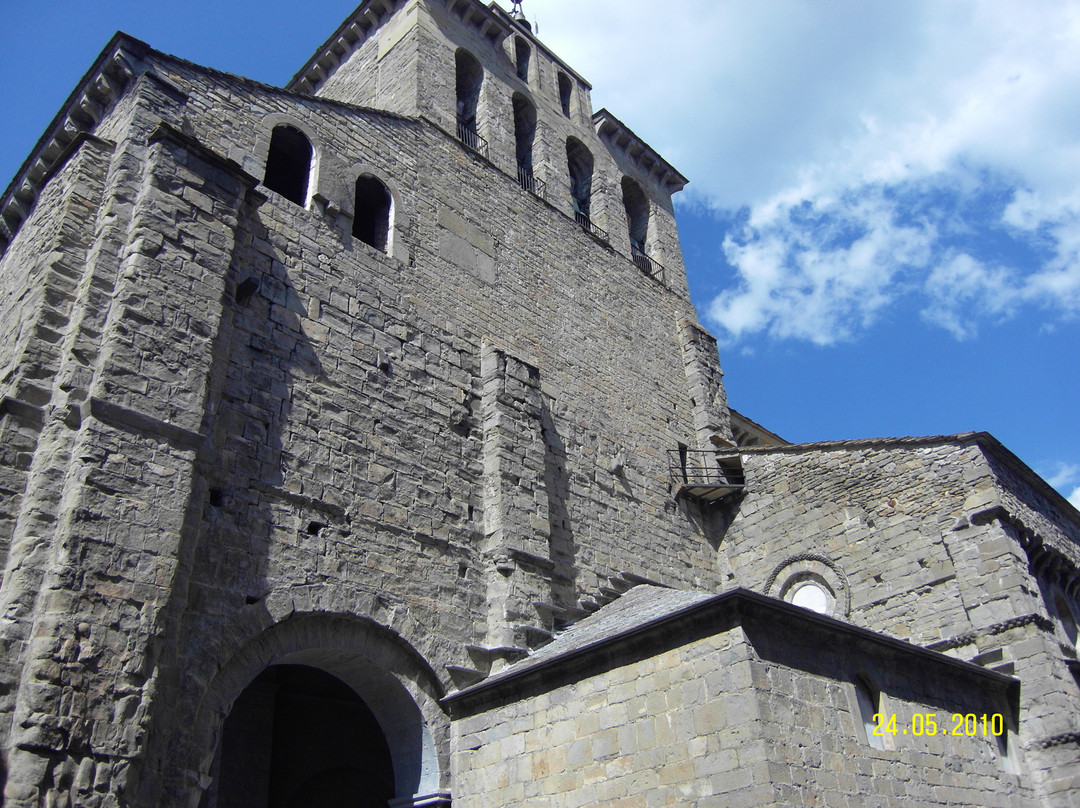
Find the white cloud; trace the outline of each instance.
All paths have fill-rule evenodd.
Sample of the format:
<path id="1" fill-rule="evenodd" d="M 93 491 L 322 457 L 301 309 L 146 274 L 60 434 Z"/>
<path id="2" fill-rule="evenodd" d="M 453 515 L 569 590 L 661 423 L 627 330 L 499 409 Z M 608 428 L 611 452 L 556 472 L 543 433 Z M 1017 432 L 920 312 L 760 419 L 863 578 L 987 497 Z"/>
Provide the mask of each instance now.
<path id="1" fill-rule="evenodd" d="M 1045 480 L 1053 487 L 1062 493 L 1068 500 L 1073 505 L 1080 509 L 1080 470 L 1080 464 L 1058 462 L 1054 473 L 1043 475 Z M 1070 488 L 1072 493 L 1065 494 Z"/>
<path id="2" fill-rule="evenodd" d="M 739 268 L 743 284 L 716 297 L 705 315 L 724 326 L 734 337 L 763 330 L 778 338 L 798 338 L 825 345 L 845 338 L 871 322 L 888 299 L 885 292 L 906 265 L 923 262 L 933 235 L 924 228 L 898 225 L 888 203 L 879 196 L 868 195 L 856 200 L 821 200 L 813 206 L 778 204 L 761 208 L 753 215 L 747 228 L 756 235 L 749 239 L 738 233 L 727 238 L 722 246 L 729 262 Z"/>
<path id="3" fill-rule="evenodd" d="M 526 3 L 526 12 L 539 13 L 542 37 L 597 84 L 597 105 L 607 105 L 692 179 L 690 196 L 719 210 L 748 210 L 746 227 L 717 244 L 737 273 L 736 285 L 713 300 L 706 316 L 734 339 L 760 333 L 827 344 L 856 335 L 902 297 L 911 297 L 924 319 L 962 338 L 972 337 L 982 322 L 1003 320 L 1024 307 L 1039 307 L 1054 316 L 1080 315 L 1080 106 L 1070 101 L 1080 96 L 1080 4 L 1062 0 L 1036 0 L 1023 4 L 971 0 L 909 2 L 686 0 L 657 12 L 642 2 L 548 0 Z M 988 233 L 1016 244 L 1017 255 L 989 256 L 976 250 Z"/>
<path id="4" fill-rule="evenodd" d="M 1080 465 L 1058 462 L 1056 470 L 1053 474 L 1045 476 L 1046 481 L 1054 488 L 1062 489 L 1080 480 Z"/>
<path id="5" fill-rule="evenodd" d="M 987 314 L 998 319 L 1009 315 L 1022 295 L 1010 271 L 999 267 L 989 267 L 966 254 L 955 254 L 944 263 L 932 269 L 924 285 L 930 301 L 922 311 L 924 319 L 945 328 L 958 339 L 968 339 L 976 335 L 978 322 Z"/>

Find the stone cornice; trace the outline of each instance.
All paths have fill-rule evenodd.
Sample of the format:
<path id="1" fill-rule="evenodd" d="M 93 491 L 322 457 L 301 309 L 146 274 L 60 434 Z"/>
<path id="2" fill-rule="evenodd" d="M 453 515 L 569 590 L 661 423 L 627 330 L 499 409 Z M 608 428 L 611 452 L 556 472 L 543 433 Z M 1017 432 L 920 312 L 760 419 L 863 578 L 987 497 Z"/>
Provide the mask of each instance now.
<path id="1" fill-rule="evenodd" d="M 597 134 L 601 139 L 622 151 L 632 163 L 669 193 L 674 193 L 683 189 L 690 182 L 637 135 L 605 108 L 595 113 L 592 118 Z"/>
<path id="2" fill-rule="evenodd" d="M 319 48 L 303 67 L 296 73 L 286 86 L 288 90 L 308 95 L 315 94 L 322 85 L 353 52 L 379 30 L 391 16 L 402 8 L 409 0 L 365 0 Z M 446 11 L 477 31 L 480 37 L 498 46 L 508 35 L 515 34 L 525 38 L 559 65 L 562 70 L 590 89 L 592 85 L 543 44 L 533 32 L 516 21 L 494 1 L 486 6 L 479 0 L 430 0 L 440 3 Z"/>
<path id="3" fill-rule="evenodd" d="M 970 632 L 964 634 L 934 642 L 926 646 L 931 650 L 942 652 L 974 644 L 980 639 L 997 635 L 1015 629 L 1033 625 L 1045 632 L 1053 632 L 1053 623 L 1045 617 L 1035 614 L 1030 614 L 1017 617 Z"/>
<path id="4" fill-rule="evenodd" d="M 1033 745 L 1043 749 L 1048 749 L 1065 745 L 1075 745 L 1080 746 L 1080 732 L 1070 732 L 1053 736 L 1036 741 Z"/>
<path id="5" fill-rule="evenodd" d="M 793 453 L 806 453 L 822 451 L 867 448 L 892 448 L 955 445 L 980 443 L 987 439 L 995 444 L 1000 445 L 988 432 L 969 432 L 949 435 L 865 438 L 801 443 L 786 443 L 782 445 L 774 446 L 742 447 L 740 451 L 750 454 Z"/>
<path id="6" fill-rule="evenodd" d="M 358 7 L 324 43 L 286 85 L 286 89 L 305 94 L 314 94 L 322 84 L 349 56 L 358 47 L 370 38 L 406 0 L 365 0 Z"/>
<path id="7" fill-rule="evenodd" d="M 504 24 L 513 29 L 513 33 L 531 42 L 534 47 L 541 51 L 555 63 L 567 74 L 591 91 L 593 86 L 582 76 L 539 40 L 536 33 L 524 26 L 512 17 L 496 3 L 492 2 L 488 7 L 492 14 L 496 15 Z"/>
<path id="8" fill-rule="evenodd" d="M 1014 471 L 1062 512 L 1065 517 L 1080 525 L 1080 511 L 992 435 L 986 432 L 969 432 L 957 434 L 916 437 L 890 437 L 783 444 L 779 445 L 738 447 L 739 453 L 749 455 L 782 454 L 804 454 L 816 452 L 867 449 L 914 448 L 943 446 L 978 446 Z"/>
<path id="9" fill-rule="evenodd" d="M 365 0 L 360 5 L 316 52 L 286 86 L 289 90 L 313 95 L 322 85 L 352 53 L 378 31 L 409 0 Z M 493 4 L 490 9 L 478 0 L 441 0 L 447 13 L 457 17 L 476 30 L 480 36 L 496 45 L 500 44 L 517 26 Z"/>
<path id="10" fill-rule="evenodd" d="M 1028 558 L 1030 568 L 1034 574 L 1046 580 L 1060 583 L 1073 598 L 1080 598 L 1080 572 L 1074 562 L 1059 549 L 1046 542 L 1043 536 L 1029 526 L 1018 516 L 1000 504 L 970 514 L 968 520 L 972 525 L 979 526 L 996 521 L 1011 528 Z"/>
<path id="11" fill-rule="evenodd" d="M 55 170 L 70 153 L 70 148 L 80 135 L 91 132 L 109 111 L 140 70 L 141 62 L 150 51 L 150 46 L 123 33 L 116 33 L 90 69 L 83 77 L 42 136 L 0 199 L 0 252 L 4 251 L 34 207 L 42 189 Z"/>

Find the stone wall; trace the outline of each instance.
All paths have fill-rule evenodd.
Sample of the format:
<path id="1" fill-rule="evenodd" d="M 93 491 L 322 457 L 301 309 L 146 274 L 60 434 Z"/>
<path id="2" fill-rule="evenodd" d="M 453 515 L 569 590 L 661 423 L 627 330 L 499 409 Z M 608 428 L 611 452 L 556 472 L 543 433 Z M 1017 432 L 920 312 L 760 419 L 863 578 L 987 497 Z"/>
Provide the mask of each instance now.
<path id="1" fill-rule="evenodd" d="M 0 413 L 0 569 L 6 563 L 10 541 L 39 431 L 44 426 L 45 410 L 52 398 L 52 381 L 58 371 L 63 349 L 63 336 L 72 317 L 73 307 L 83 275 L 87 249 L 94 232 L 86 226 L 99 202 L 112 145 L 94 138 L 82 138 L 72 146 L 71 153 L 39 200 L 26 227 L 29 234 L 4 255 L 0 271 L 0 390 L 3 396 Z"/>
<path id="2" fill-rule="evenodd" d="M 1013 673 L 1023 681 L 1018 741 L 1025 747 L 1032 775 L 1054 794 L 1072 793 L 1077 775 L 1060 746 L 1074 750 L 1080 695 L 1067 661 L 1076 659 L 1076 647 L 1063 643 L 1051 603 L 1057 592 L 1071 598 L 1071 559 L 1076 551 L 1076 521 L 1068 506 L 988 435 L 752 449 L 743 452 L 749 488 L 744 499 L 730 507 L 731 525 L 722 542 L 736 581 L 777 597 L 786 597 L 786 582 L 809 576 L 835 592 L 834 614 L 871 629 Z"/>
<path id="3" fill-rule="evenodd" d="M 713 554 L 699 527 L 671 497 L 665 452 L 694 438 L 695 424 L 677 327 L 693 313 L 683 287 L 667 288 L 434 125 L 282 92 L 150 54 L 151 69 L 99 128 L 119 143 L 101 206 L 80 215 L 96 239 L 87 256 L 90 290 L 110 290 L 85 308 L 71 339 L 92 349 L 92 362 L 79 369 L 80 353 L 64 357 L 72 376 L 45 374 L 45 386 L 70 377 L 78 394 L 77 418 L 54 417 L 49 451 L 33 457 L 45 469 L 60 465 L 26 501 L 51 501 L 50 527 L 9 564 L 3 597 L 25 605 L 25 621 L 9 627 L 9 681 L 19 700 L 8 712 L 19 729 L 7 789 L 11 805 L 31 805 L 47 791 L 92 806 L 112 804 L 135 756 L 148 805 L 206 775 L 206 749 L 168 756 L 169 729 L 197 710 L 209 680 L 267 626 L 294 613 L 349 614 L 383 623 L 405 620 L 405 639 L 435 669 L 442 690 L 454 687 L 446 665 L 490 669 L 500 651 L 478 658 L 472 647 L 539 642 L 557 614 L 571 614 L 623 572 L 683 586 L 718 586 Z M 484 345 L 497 345 L 529 372 L 531 454 L 500 446 L 485 425 Z M 304 129 L 316 149 L 309 211 L 269 191 L 250 191 L 261 175 L 271 128 L 285 121 Z M 351 237 L 352 185 L 364 171 L 383 179 L 395 198 L 389 255 Z M 491 452 L 501 453 L 500 481 L 543 479 L 493 500 L 483 494 Z M 13 261 L 38 230 L 23 228 L 4 260 Z M 506 534 L 488 548 L 484 527 L 499 522 Z M 503 548 L 527 550 L 503 569 Z"/>
<path id="4" fill-rule="evenodd" d="M 455 66 L 456 53 L 461 47 L 477 59 L 484 69 L 477 119 L 478 134 L 488 143 L 484 155 L 509 176 L 517 177 L 513 96 L 520 93 L 537 111 L 537 129 L 533 153 L 534 176 L 547 187 L 540 195 L 564 213 L 572 215 L 566 145 L 571 136 L 585 144 L 595 161 L 590 219 L 607 233 L 607 240 L 622 256 L 631 256 L 621 184 L 623 176 L 631 177 L 643 188 L 650 201 L 649 255 L 665 267 L 665 283 L 688 296 L 671 199 L 672 189 L 661 182 L 665 174 L 655 163 L 639 160 L 645 145 L 629 149 L 598 137 L 593 121 L 589 85 L 555 56 L 528 31 L 502 20 L 509 33 L 496 38 L 486 23 L 487 13 L 465 12 L 471 3 L 455 3 L 453 11 L 437 0 L 413 0 L 388 19 L 362 21 L 372 27 L 318 88 L 317 96 L 425 118 L 449 134 L 457 132 Z M 528 43 L 531 50 L 530 68 L 525 81 L 517 75 L 515 45 L 517 37 Z M 571 80 L 573 100 L 569 117 L 561 109 L 558 82 L 560 72 Z"/>
<path id="5" fill-rule="evenodd" d="M 999 714 L 1012 723 L 1008 679 L 850 630 L 790 607 L 776 607 L 732 593 L 545 662 L 542 670 L 523 662 L 496 678 L 448 699 L 454 714 L 456 805 L 547 805 L 690 806 L 833 805 L 892 807 L 962 805 L 1029 806 L 1034 795 L 1009 768 L 993 734 L 955 735 L 952 714 Z M 853 687 L 857 676 L 869 676 L 881 690 L 881 713 L 896 716 L 897 734 L 885 733 L 883 750 L 869 746 Z M 933 716 L 940 732 L 921 736 L 927 714 Z"/>
<path id="6" fill-rule="evenodd" d="M 785 598 L 797 575 L 828 585 L 836 617 L 989 665 L 1009 666 L 1024 680 L 1020 734 L 1038 783 L 1062 805 L 1075 791 L 1076 696 L 1047 594 L 1075 594 L 1075 516 L 976 440 L 954 439 L 747 450 L 745 496 L 713 507 L 673 497 L 667 452 L 731 436 L 715 340 L 697 327 L 680 258 L 665 167 L 630 155 L 643 147 L 611 119 L 607 140 L 594 132 L 586 85 L 578 77 L 570 118 L 558 108 L 557 59 L 536 46 L 528 82 L 515 77 L 512 45 L 423 0 L 376 28 L 326 86 L 341 98 L 425 113 L 413 118 L 271 88 L 133 46 L 119 56 L 131 74 L 40 196 L 0 261 L 0 318 L 7 330 L 0 407 L 0 557 L 5 563 L 0 603 L 0 738 L 6 751 L 5 805 L 196 805 L 207 782 L 224 715 L 249 681 L 274 662 L 317 665 L 349 684 L 380 716 L 401 773 L 397 796 L 445 805 L 452 746 L 465 801 L 495 788 L 509 801 L 558 788 L 615 804 L 716 798 L 813 803 L 848 791 L 922 804 L 1008 805 L 1024 788 L 993 773 L 987 740 L 958 750 L 899 745 L 883 757 L 858 747 L 849 689 L 855 659 L 887 658 L 879 680 L 903 713 L 941 705 L 996 710 L 1003 679 L 955 667 L 979 686 L 911 685 L 896 648 L 883 640 L 829 661 L 818 656 L 839 629 L 779 612 L 807 636 L 733 620 L 536 694 L 536 700 L 464 721 L 454 741 L 441 698 L 538 648 L 555 628 L 613 599 L 634 580 L 713 592 L 736 583 Z M 454 138 L 451 62 L 457 46 L 472 47 L 489 72 L 482 105 L 492 146 L 486 158 Z M 272 132 L 279 124 L 299 128 L 314 146 L 308 197 L 300 206 L 261 186 Z M 522 189 L 513 164 L 512 91 L 531 92 L 540 113 L 537 163 L 550 181 L 547 199 Z M 662 283 L 632 261 L 621 196 L 621 176 L 634 176 L 650 197 L 650 240 L 668 268 Z M 565 166 L 568 135 L 586 141 L 596 160 L 594 216 L 610 237 L 586 231 L 572 217 Z M 376 176 L 393 197 L 387 249 L 374 249 L 351 235 L 358 176 Z M 813 757 L 811 729 L 847 739 Z M 889 777 L 924 785 L 898 794 Z M 579 731 L 573 758 L 561 740 Z M 570 709 L 547 693 L 580 699 Z"/>

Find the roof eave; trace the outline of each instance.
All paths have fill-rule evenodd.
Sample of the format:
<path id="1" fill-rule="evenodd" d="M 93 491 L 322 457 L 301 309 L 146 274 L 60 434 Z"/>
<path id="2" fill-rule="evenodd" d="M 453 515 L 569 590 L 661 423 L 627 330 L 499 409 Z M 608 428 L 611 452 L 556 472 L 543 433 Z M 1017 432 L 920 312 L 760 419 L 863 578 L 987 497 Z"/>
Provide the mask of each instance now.
<path id="1" fill-rule="evenodd" d="M 141 62 L 151 50 L 147 44 L 122 32 L 117 32 L 112 38 L 66 100 L 0 198 L 0 237 L 3 241 L 0 252 L 10 243 L 34 206 L 56 163 L 75 139 L 93 130 L 138 73 Z"/>
<path id="2" fill-rule="evenodd" d="M 604 108 L 594 114 L 592 119 L 598 136 L 611 142 L 625 153 L 648 175 L 653 178 L 670 193 L 674 194 L 683 189 L 689 181 L 655 150 L 608 110 Z"/>

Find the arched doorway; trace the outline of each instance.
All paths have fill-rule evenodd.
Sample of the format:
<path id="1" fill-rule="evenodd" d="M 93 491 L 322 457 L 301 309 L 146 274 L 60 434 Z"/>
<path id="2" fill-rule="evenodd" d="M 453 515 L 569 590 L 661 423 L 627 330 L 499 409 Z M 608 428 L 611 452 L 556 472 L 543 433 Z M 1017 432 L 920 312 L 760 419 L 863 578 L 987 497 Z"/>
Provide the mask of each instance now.
<path id="1" fill-rule="evenodd" d="M 333 806 L 343 808 L 385 808 L 395 792 L 393 765 L 389 745 L 376 717 L 356 692 L 335 676 L 317 668 L 297 663 L 269 666 L 241 692 L 226 719 L 212 772 L 214 783 L 202 801 L 203 808 L 308 808 L 312 806 Z"/>
<path id="2" fill-rule="evenodd" d="M 450 808 L 450 719 L 439 702 L 446 690 L 430 665 L 402 636 L 366 617 L 322 612 L 292 613 L 281 620 L 253 633 L 209 679 L 183 746 L 169 752 L 180 766 L 188 759 L 196 765 L 184 772 L 184 782 L 191 785 L 189 808 L 237 808 L 222 801 L 210 802 L 222 781 L 222 737 L 230 732 L 227 725 L 254 683 L 277 668 L 298 666 L 325 673 L 352 692 L 344 694 L 347 700 L 358 699 L 371 713 L 387 747 L 392 765 L 386 771 L 393 783 L 393 808 Z M 310 806 L 328 804 L 311 800 Z"/>

